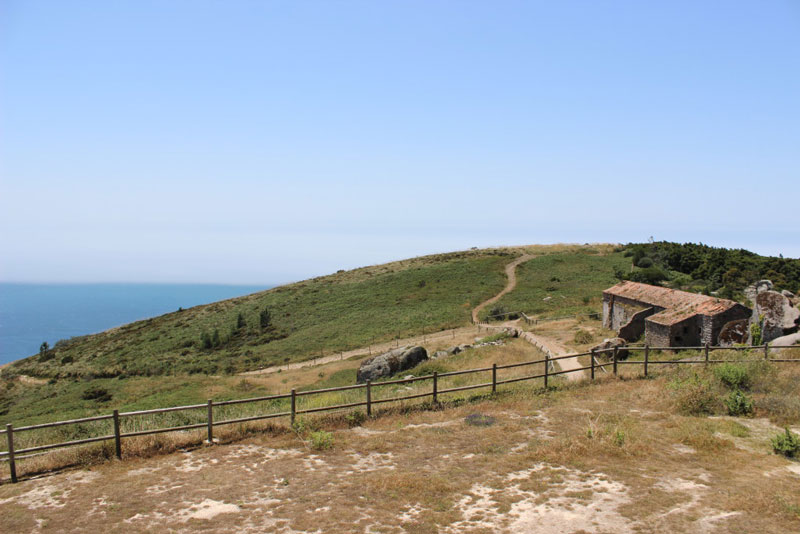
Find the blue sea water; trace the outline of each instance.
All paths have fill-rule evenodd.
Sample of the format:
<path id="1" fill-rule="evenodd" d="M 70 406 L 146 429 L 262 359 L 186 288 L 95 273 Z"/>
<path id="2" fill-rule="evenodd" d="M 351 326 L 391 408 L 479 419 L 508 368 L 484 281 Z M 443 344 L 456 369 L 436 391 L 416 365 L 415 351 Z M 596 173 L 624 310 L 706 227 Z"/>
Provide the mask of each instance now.
<path id="1" fill-rule="evenodd" d="M 57 340 L 98 332 L 134 321 L 156 316 L 183 308 L 248 294 L 267 289 L 272 286 L 165 284 L 26 284 L 0 283 L 0 364 L 36 354 L 42 342 L 46 341 L 52 346 Z"/>

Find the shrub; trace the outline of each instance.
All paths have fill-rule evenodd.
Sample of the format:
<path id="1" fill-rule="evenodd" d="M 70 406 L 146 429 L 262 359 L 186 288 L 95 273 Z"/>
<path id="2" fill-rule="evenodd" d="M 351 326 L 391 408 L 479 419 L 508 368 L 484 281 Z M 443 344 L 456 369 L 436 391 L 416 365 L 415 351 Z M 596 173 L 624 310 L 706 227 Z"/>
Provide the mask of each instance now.
<path id="1" fill-rule="evenodd" d="M 634 272 L 629 275 L 628 279 L 632 281 L 651 284 L 656 284 L 669 278 L 668 274 L 660 268 L 656 266 L 651 266 Z"/>
<path id="2" fill-rule="evenodd" d="M 724 384 L 728 387 L 735 390 L 745 390 L 750 389 L 752 382 L 752 378 L 747 368 L 743 364 L 724 363 L 714 368 L 714 375 Z"/>
<path id="3" fill-rule="evenodd" d="M 785 432 L 777 435 L 771 439 L 773 449 L 776 454 L 781 454 L 787 457 L 792 458 L 796 456 L 800 450 L 800 440 L 797 435 L 793 433 L 787 428 L 785 428 Z"/>
<path id="4" fill-rule="evenodd" d="M 74 360 L 73 356 L 69 355 L 67 355 L 63 357 L 60 359 L 62 365 L 68 364 L 73 362 Z"/>
<path id="5" fill-rule="evenodd" d="M 354 410 L 346 415 L 345 418 L 349 427 L 357 427 L 362 425 L 366 420 L 366 414 L 359 410 Z"/>
<path id="6" fill-rule="evenodd" d="M 752 414 L 753 410 L 753 403 L 751 398 L 746 394 L 738 389 L 731 392 L 725 400 L 725 404 L 728 410 L 729 415 L 734 416 L 744 416 Z"/>
<path id="7" fill-rule="evenodd" d="M 762 330 L 761 326 L 760 321 L 758 322 L 751 323 L 750 327 L 751 345 L 760 345 L 762 342 Z"/>
<path id="8" fill-rule="evenodd" d="M 714 409 L 717 401 L 708 384 L 699 380 L 694 380 L 681 387 L 677 400 L 677 407 L 680 412 L 686 415 L 705 415 L 714 413 Z"/>
<path id="9" fill-rule="evenodd" d="M 92 386 L 83 392 L 81 396 L 82 400 L 94 400 L 98 402 L 107 402 L 112 399 L 112 395 L 106 389 L 96 386 Z"/>
<path id="10" fill-rule="evenodd" d="M 268 308 L 266 308 L 260 312 L 259 317 L 259 322 L 261 329 L 265 329 L 269 327 L 271 323 L 271 314 Z"/>
<path id="11" fill-rule="evenodd" d="M 333 435 L 331 432 L 323 431 L 318 431 L 310 433 L 311 448 L 315 450 L 325 450 L 329 449 L 333 447 L 334 441 Z"/>
<path id="12" fill-rule="evenodd" d="M 237 317 L 236 329 L 239 330 L 246 328 L 247 325 L 246 322 L 244 315 L 240 312 Z"/>
<path id="13" fill-rule="evenodd" d="M 653 261 L 651 258 L 647 257 L 642 257 L 635 266 L 642 268 L 648 268 L 653 266 Z"/>
<path id="14" fill-rule="evenodd" d="M 592 334 L 588 331 L 583 329 L 579 329 L 576 333 L 573 341 L 577 344 L 585 344 L 590 343 L 594 340 Z"/>

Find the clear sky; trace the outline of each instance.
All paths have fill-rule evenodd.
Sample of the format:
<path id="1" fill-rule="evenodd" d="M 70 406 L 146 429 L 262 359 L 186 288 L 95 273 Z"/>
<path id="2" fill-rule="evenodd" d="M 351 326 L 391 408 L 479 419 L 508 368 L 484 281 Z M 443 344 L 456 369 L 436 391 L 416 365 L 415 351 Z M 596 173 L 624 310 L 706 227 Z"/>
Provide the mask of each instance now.
<path id="1" fill-rule="evenodd" d="M 766 254 L 800 257 L 800 1 L 403 1 L 74 1 L 2 0 L 0 7 L 0 281 L 122 281 L 276 283 L 409 256 L 481 246 L 561 242 L 622 242 L 661 239 L 748 248 Z"/>

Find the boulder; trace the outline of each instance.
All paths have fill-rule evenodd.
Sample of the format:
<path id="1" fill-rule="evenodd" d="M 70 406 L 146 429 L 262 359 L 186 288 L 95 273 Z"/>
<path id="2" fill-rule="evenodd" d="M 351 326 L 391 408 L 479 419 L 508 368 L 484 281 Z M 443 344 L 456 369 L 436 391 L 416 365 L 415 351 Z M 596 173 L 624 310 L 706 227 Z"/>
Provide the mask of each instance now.
<path id="1" fill-rule="evenodd" d="M 769 291 L 773 289 L 773 283 L 769 280 L 764 279 L 756 282 L 747 287 L 743 291 L 744 294 L 751 302 L 755 302 L 756 295 L 764 291 Z"/>
<path id="2" fill-rule="evenodd" d="M 762 328 L 762 342 L 769 342 L 777 338 L 797 332 L 800 321 L 800 309 L 795 307 L 790 299 L 778 292 L 769 290 L 759 293 L 756 298 L 756 308 L 754 312 L 758 318 L 763 317 Z"/>
<path id="3" fill-rule="evenodd" d="M 615 347 L 622 347 L 626 345 L 628 341 L 619 337 L 614 338 L 607 338 L 597 345 L 592 348 L 592 350 L 603 350 L 612 349 Z M 619 349 L 617 355 L 619 359 L 626 359 L 629 355 L 629 351 L 625 349 Z M 612 352 L 606 352 L 601 354 L 608 359 L 613 358 Z"/>
<path id="4" fill-rule="evenodd" d="M 357 383 L 363 383 L 369 380 L 374 380 L 378 378 L 390 376 L 394 374 L 414 367 L 420 363 L 429 359 L 426 349 L 420 346 L 398 348 L 390 351 L 370 358 L 362 362 L 357 373 Z"/>
<path id="5" fill-rule="evenodd" d="M 796 344 L 800 344 L 800 333 L 795 333 L 788 335 L 784 336 L 774 339 L 770 344 L 770 346 L 791 346 Z"/>
<path id="6" fill-rule="evenodd" d="M 738 320 L 730 321 L 723 326 L 718 337 L 718 344 L 721 346 L 732 346 L 738 344 L 744 344 L 747 342 L 749 335 L 749 319 L 740 319 Z"/>
<path id="7" fill-rule="evenodd" d="M 447 356 L 451 353 L 445 350 L 439 350 L 434 353 L 431 357 L 431 359 L 437 359 L 442 357 Z"/>

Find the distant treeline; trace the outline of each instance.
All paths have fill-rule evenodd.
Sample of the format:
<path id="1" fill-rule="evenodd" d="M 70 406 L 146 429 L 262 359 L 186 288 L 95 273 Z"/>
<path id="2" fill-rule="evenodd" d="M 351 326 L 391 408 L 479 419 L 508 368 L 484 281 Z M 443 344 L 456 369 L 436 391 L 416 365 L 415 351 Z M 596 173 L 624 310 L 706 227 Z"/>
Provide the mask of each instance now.
<path id="1" fill-rule="evenodd" d="M 746 286 L 760 279 L 770 279 L 778 289 L 787 289 L 796 293 L 800 291 L 800 259 L 761 256 L 743 249 L 728 249 L 690 243 L 655 242 L 640 244 L 630 244 L 625 247 L 625 255 L 631 257 L 636 269 L 629 273 L 618 273 L 620 278 L 649 283 L 665 282 L 669 285 L 693 288 L 707 293 L 716 292 L 725 298 L 732 298 L 739 295 Z"/>

